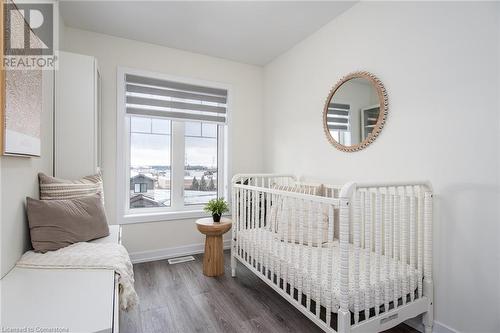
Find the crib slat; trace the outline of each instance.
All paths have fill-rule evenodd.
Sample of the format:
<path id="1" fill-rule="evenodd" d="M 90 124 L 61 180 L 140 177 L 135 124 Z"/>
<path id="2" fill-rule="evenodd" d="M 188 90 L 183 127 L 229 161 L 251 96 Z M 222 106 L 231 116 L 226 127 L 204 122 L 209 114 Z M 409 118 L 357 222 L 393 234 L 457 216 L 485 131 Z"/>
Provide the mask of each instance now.
<path id="1" fill-rule="evenodd" d="M 272 193 L 267 193 L 267 207 L 269 216 L 269 220 L 268 233 L 266 233 L 266 266 L 265 270 L 266 270 L 265 274 L 267 278 L 272 280 L 273 276 L 272 265 L 273 264 L 272 259 L 272 237 L 274 234 L 275 227 L 275 223 L 274 219 L 275 219 L 276 208 L 274 207 L 275 203 L 275 197 Z M 268 188 L 272 188 L 272 184 L 275 180 L 268 179 L 267 184 Z"/>
<path id="2" fill-rule="evenodd" d="M 243 232 L 246 232 L 247 226 L 247 207 L 246 194 L 247 190 L 243 189 L 242 190 L 242 206 L 241 204 L 242 212 L 242 220 L 241 227 Z M 242 239 L 242 245 L 241 243 L 242 249 L 242 257 L 246 262 L 246 247 L 247 239 L 248 235 L 246 233 L 244 239 Z"/>
<path id="3" fill-rule="evenodd" d="M 331 316 L 333 297 L 333 273 L 333 259 L 334 261 L 333 252 L 333 248 L 327 247 L 326 255 L 328 259 L 327 272 L 327 288 L 326 313 L 326 323 L 331 327 Z M 334 234 L 334 227 L 335 223 L 334 218 L 334 205 L 328 205 L 328 238 L 329 245 L 333 245 L 335 235 Z"/>
<path id="4" fill-rule="evenodd" d="M 260 233 L 260 246 L 262 247 L 261 252 L 261 272 L 264 276 L 265 274 L 266 266 L 266 254 L 265 250 L 266 238 L 265 238 L 267 227 L 267 217 L 270 213 L 267 209 L 267 198 L 266 194 L 268 193 L 263 192 L 261 195 L 261 207 L 262 213 Z M 265 187 L 265 179 L 263 182 L 263 187 Z"/>
<path id="5" fill-rule="evenodd" d="M 251 239 L 252 243 L 252 247 L 251 251 L 252 255 L 252 266 L 256 268 L 257 268 L 258 263 L 257 258 L 257 250 L 258 252 L 256 241 L 256 231 L 257 217 L 257 194 L 258 194 L 256 190 L 255 189 L 252 193 L 252 233 L 251 231 L 252 236 Z"/>
<path id="6" fill-rule="evenodd" d="M 345 198 L 340 198 L 340 214 L 339 212 L 340 220 L 339 240 L 340 254 L 340 281 L 340 297 L 339 304 L 340 302 L 339 317 L 339 326 L 344 330 L 350 326 L 349 297 L 349 209 L 350 211 L 349 200 Z"/>
<path id="7" fill-rule="evenodd" d="M 254 213 L 255 211 L 254 224 L 253 230 L 254 238 L 254 243 L 255 267 L 258 271 L 259 267 L 259 252 L 260 252 L 258 240 L 258 231 L 259 217 L 259 213 L 260 207 L 259 209 L 260 199 L 259 201 L 260 192 L 256 191 L 255 190 L 254 197 Z"/>
<path id="8" fill-rule="evenodd" d="M 291 206 L 290 203 L 291 198 L 286 198 L 286 210 L 284 216 L 284 225 L 285 227 L 283 231 L 283 243 L 282 241 L 284 266 L 283 273 L 283 290 L 286 292 L 289 275 L 289 266 L 291 266 L 286 263 L 289 263 L 289 251 L 291 246 L 289 246 L 290 242 L 290 213 Z"/>
<path id="9" fill-rule="evenodd" d="M 322 268 L 322 261 L 323 251 L 322 240 L 321 236 L 323 232 L 323 208 L 321 203 L 317 203 L 316 224 L 317 229 L 316 238 L 316 243 L 318 248 L 317 265 L 317 275 L 316 292 L 317 290 L 316 297 L 316 315 L 319 320 L 320 314 L 321 294 L 321 290 Z"/>
<path id="10" fill-rule="evenodd" d="M 287 260 L 286 258 L 287 266 L 287 282 L 290 286 L 290 293 L 293 298 L 293 290 L 291 287 L 291 283 L 293 267 L 293 248 L 292 244 L 294 243 L 295 239 L 293 238 L 294 214 L 294 204 L 295 200 L 289 197 L 289 202 L 290 204 L 288 208 L 289 211 L 287 224 L 289 228 L 288 229 L 288 237 L 286 240 Z M 286 284 L 285 286 L 285 292 L 286 290 Z"/>
<path id="11" fill-rule="evenodd" d="M 327 278 L 327 286 L 329 287 L 328 298 L 326 306 L 326 323 L 331 327 L 331 316 L 333 297 L 332 292 L 333 294 L 333 282 L 332 278 L 333 274 L 333 249 L 328 248 L 328 255 Z M 329 238 L 333 243 L 334 235 L 334 208 L 330 205 L 328 209 L 329 213 L 328 212 L 329 230 Z"/>
<path id="12" fill-rule="evenodd" d="M 283 200 L 283 214 L 281 224 L 280 241 L 281 239 L 280 246 L 280 264 L 285 263 L 281 269 L 281 277 L 283 280 L 283 289 L 286 293 L 286 284 L 288 276 L 288 265 L 286 265 L 287 256 L 288 248 L 287 246 L 288 242 L 288 226 L 289 220 L 288 222 L 289 210 L 289 203 L 288 198 L 284 197 Z"/>
<path id="13" fill-rule="evenodd" d="M 258 198 L 259 206 L 258 204 L 259 214 L 258 237 L 258 245 L 259 251 L 258 255 L 259 267 L 259 272 L 263 274 L 263 269 L 264 271 L 263 264 L 264 257 L 263 248 L 263 241 L 264 221 L 265 216 L 264 212 L 265 202 L 265 192 L 259 192 L 258 194 Z M 264 188 L 265 186 L 265 181 L 264 177 L 261 177 L 261 187 Z"/>
<path id="14" fill-rule="evenodd" d="M 251 220 L 252 216 L 251 205 L 251 192 L 250 190 L 246 190 L 246 210 L 245 208 L 246 214 L 246 222 L 245 220 L 246 227 L 246 231 L 251 231 Z M 251 241 L 250 234 L 247 234 L 246 241 L 246 261 L 251 264 L 251 255 L 250 251 L 251 247 Z"/>
<path id="15" fill-rule="evenodd" d="M 270 247 L 270 239 L 269 235 L 273 234 L 272 233 L 272 223 L 271 200 L 271 194 L 266 192 L 265 194 L 266 202 L 266 224 L 267 222 L 266 231 L 269 231 L 264 234 L 265 236 L 265 245 L 266 247 L 264 251 L 265 258 L 264 259 L 264 274 L 267 278 L 268 276 L 270 261 L 269 253 Z M 270 179 L 269 181 L 268 179 L 268 187 L 269 185 Z"/>
<path id="16" fill-rule="evenodd" d="M 416 249 L 415 239 L 416 233 L 416 225 L 415 202 L 415 198 L 413 188 L 411 188 L 410 191 L 409 213 L 410 233 L 410 291 L 409 289 L 410 295 L 410 300 L 414 302 L 415 288 L 415 276 L 414 272 L 416 259 L 415 249 Z"/>
<path id="17" fill-rule="evenodd" d="M 432 192 L 425 192 L 424 197 L 424 279 L 428 281 L 432 281 L 432 248 L 433 244 L 432 233 L 432 216 L 433 212 L 432 199 Z"/>
<path id="18" fill-rule="evenodd" d="M 235 207 L 233 211 L 234 217 L 234 224 L 233 228 L 235 231 L 235 235 L 238 235 L 237 236 L 233 238 L 236 244 L 235 245 L 235 251 L 238 255 L 239 257 L 239 239 L 241 238 L 239 234 L 239 226 L 240 222 L 239 217 L 239 207 L 240 203 L 239 196 L 239 188 L 233 188 L 234 197 L 235 203 Z"/>
<path id="19" fill-rule="evenodd" d="M 393 246 L 394 256 L 393 264 L 394 270 L 394 307 L 397 308 L 398 306 L 398 300 L 400 292 L 400 266 L 399 262 L 400 256 L 400 246 L 401 234 L 400 227 L 401 223 L 400 218 L 400 197 L 396 188 L 394 197 L 393 195 L 394 219 L 394 248 Z"/>
<path id="20" fill-rule="evenodd" d="M 354 322 L 356 325 L 359 321 L 360 301 L 360 235 L 361 211 L 361 198 L 360 194 L 365 195 L 357 191 L 354 195 L 354 197 L 353 234 L 354 256 L 354 269 L 353 273 L 354 283 Z"/>
<path id="21" fill-rule="evenodd" d="M 333 267 L 332 276 L 331 286 L 331 290 L 335 290 L 332 288 L 337 288 L 339 287 L 335 284 L 339 282 L 340 276 L 338 265 Z M 339 207 L 336 207 L 338 208 L 333 210 L 333 217 L 334 225 L 333 238 L 337 237 L 337 240 L 339 240 L 339 230 L 337 230 L 337 234 L 335 234 L 335 224 L 340 225 L 339 214 L 335 211 L 339 212 Z M 339 254 L 335 253 L 338 251 L 332 251 L 332 262 L 334 263 L 338 263 L 339 261 L 337 257 Z M 339 307 L 338 299 L 336 299 L 336 304 L 332 304 L 332 311 L 334 310 L 338 313 Z M 332 196 L 336 194 L 332 192 Z"/>
<path id="22" fill-rule="evenodd" d="M 385 258 L 384 267 L 384 310 L 385 312 L 389 311 L 390 294 L 390 262 L 392 255 L 392 250 L 390 245 L 391 225 L 391 220 L 392 214 L 388 189 L 386 188 L 384 192 L 383 198 L 384 204 L 384 232 L 385 236 L 384 249 Z"/>
<path id="23" fill-rule="evenodd" d="M 370 302 L 371 295 L 370 294 L 370 289 L 371 283 L 370 279 L 371 275 L 371 269 L 370 265 L 371 253 L 372 248 L 371 245 L 371 241 L 372 233 L 371 235 L 372 223 L 372 206 L 373 196 L 371 192 L 367 191 L 366 195 L 367 197 L 365 203 L 365 247 L 364 251 L 365 253 L 365 275 L 364 279 L 365 285 L 364 291 L 365 313 L 365 318 L 368 319 L 369 318 Z"/>
<path id="24" fill-rule="evenodd" d="M 251 199 L 252 195 L 250 190 L 246 190 L 246 204 L 247 202 L 246 211 L 246 215 L 247 213 L 246 220 L 246 229 L 247 231 L 251 231 L 252 208 L 251 203 Z M 251 237 L 250 239 L 251 234 L 248 234 L 248 237 L 246 237 L 246 246 L 247 262 L 251 263 L 251 245 L 252 247 L 251 241 Z"/>
<path id="25" fill-rule="evenodd" d="M 379 314 L 380 305 L 382 301 L 381 302 L 380 289 L 380 277 L 381 271 L 380 267 L 382 250 L 381 252 L 382 223 L 382 200 L 381 196 L 380 189 L 377 189 L 375 197 L 375 254 L 376 252 L 375 268 L 375 315 Z"/>
<path id="26" fill-rule="evenodd" d="M 269 262 L 270 278 L 273 283 L 274 283 L 275 268 L 275 263 L 274 248 L 275 244 L 274 239 L 276 237 L 277 227 L 277 221 L 278 208 L 277 197 L 274 193 L 272 196 L 271 194 L 272 200 L 272 210 L 274 210 L 274 214 L 272 215 L 272 219 L 271 232 L 268 234 L 269 238 L 269 253 L 268 251 Z"/>
<path id="27" fill-rule="evenodd" d="M 248 230 L 248 199 L 247 195 L 248 191 L 243 189 L 242 194 L 242 214 L 243 212 L 241 224 L 242 229 L 246 234 L 245 238 L 242 241 L 242 251 L 243 257 L 246 262 L 247 258 L 247 251 L 248 233 L 246 233 Z"/>
<path id="28" fill-rule="evenodd" d="M 408 275 L 407 277 L 408 269 L 408 256 L 407 252 L 408 246 L 408 198 L 406 194 L 405 188 L 402 188 L 401 209 L 401 230 L 402 234 L 401 239 L 401 249 L 402 281 L 402 304 L 405 305 L 406 303 L 406 297 L 408 293 Z"/>
<path id="29" fill-rule="evenodd" d="M 238 208 L 238 215 L 237 213 L 238 219 L 238 232 L 240 233 L 244 230 L 243 227 L 244 220 L 243 217 L 243 190 L 239 188 L 238 189 L 238 205 L 237 210 Z M 243 241 L 242 237 L 238 237 L 238 253 L 241 258 L 243 257 Z"/>
<path id="30" fill-rule="evenodd" d="M 278 196 L 279 204 L 279 214 L 277 218 L 277 238 L 281 241 L 276 242 L 276 265 L 275 269 L 276 275 L 276 284 L 280 289 L 280 280 L 282 276 L 282 270 L 281 272 L 282 267 L 281 262 L 282 244 L 281 240 L 283 239 L 284 223 L 283 215 L 285 210 L 285 199 L 280 195 Z M 287 182 L 287 179 L 283 179 L 283 182 Z M 287 187 L 284 185 L 283 190 Z"/>
<path id="31" fill-rule="evenodd" d="M 418 235 L 417 236 L 418 244 L 417 248 L 418 254 L 418 264 L 417 262 L 418 270 L 418 298 L 422 298 L 423 289 L 422 291 L 423 265 L 423 244 L 424 246 L 423 239 L 423 195 L 422 188 L 420 187 L 418 188 L 417 209 L 417 231 Z"/>
<path id="32" fill-rule="evenodd" d="M 308 267 L 307 272 L 307 276 L 310 277 L 312 273 L 312 250 L 313 234 L 312 230 L 313 222 L 312 201 L 308 201 L 307 209 L 308 211 L 308 241 L 307 239 L 308 244 L 307 259 Z M 312 279 L 308 277 L 307 283 L 308 287 L 307 292 L 306 304 L 308 310 L 311 310 L 311 303 L 312 287 L 313 289 L 312 283 Z"/>
<path id="33" fill-rule="evenodd" d="M 279 214 L 277 218 L 278 242 L 276 242 L 275 262 L 276 264 L 275 268 L 276 276 L 276 284 L 280 289 L 280 279 L 282 275 L 281 266 L 281 260 L 282 244 L 281 240 L 283 240 L 284 222 L 283 216 L 285 209 L 285 201 L 283 197 L 279 196 Z"/>
<path id="34" fill-rule="evenodd" d="M 236 252 L 237 247 L 236 244 L 236 230 L 238 226 L 237 222 L 237 218 L 236 211 L 237 213 L 236 204 L 237 206 L 236 197 L 236 189 L 232 188 L 231 189 L 231 209 L 233 224 L 233 226 L 231 230 L 231 263 L 233 263 L 234 259 L 235 258 L 233 258 Z M 233 265 L 231 265 L 231 268 L 233 268 Z"/>
<path id="35" fill-rule="evenodd" d="M 290 272 L 289 282 L 290 284 L 290 293 L 293 299 L 294 299 L 295 280 L 296 276 L 296 272 L 295 265 L 297 261 L 296 249 L 293 245 L 296 241 L 297 234 L 296 230 L 297 226 L 297 216 L 296 211 L 298 206 L 297 199 L 293 199 L 291 207 L 291 239 L 290 246 L 291 256 L 291 262 L 289 262 Z"/>
<path id="36" fill-rule="evenodd" d="M 304 235 L 305 227 L 304 229 L 305 220 L 306 216 L 304 211 L 305 207 L 304 200 L 300 198 L 300 208 L 299 213 L 300 211 L 299 224 L 299 242 L 300 246 L 298 247 L 299 253 L 299 262 L 298 269 L 299 267 L 298 275 L 299 273 L 298 280 L 298 301 L 301 306 L 302 304 L 302 296 L 304 281 L 304 242 Z"/>
<path id="37" fill-rule="evenodd" d="M 272 194 L 271 199 L 272 203 L 271 204 L 273 212 L 272 217 L 271 231 L 269 234 L 269 263 L 270 279 L 274 284 L 275 266 L 275 254 L 274 256 L 275 248 L 275 243 L 273 239 L 277 230 L 277 218 L 279 212 L 278 209 L 278 199 L 276 194 Z"/>
<path id="38" fill-rule="evenodd" d="M 361 216 L 360 235 L 361 249 L 365 249 L 365 237 L 366 215 L 366 207 L 367 209 L 366 202 L 367 198 L 366 193 L 366 191 L 360 191 L 359 193 L 361 200 L 360 204 L 361 210 Z"/>
<path id="39" fill-rule="evenodd" d="M 394 255 L 395 257 L 394 248 L 394 227 L 395 223 L 394 208 L 394 196 L 391 188 L 388 188 L 388 196 L 390 216 L 390 230 L 389 245 L 390 251 L 389 268 L 389 274 L 391 279 L 395 279 L 394 264 Z M 394 298 L 393 295 L 388 295 L 390 301 Z M 393 293 L 394 292 L 394 288 L 392 288 Z M 390 283 L 390 281 L 387 282 Z M 391 289 L 391 287 L 388 288 Z"/>
<path id="40" fill-rule="evenodd" d="M 254 189 L 253 194 L 253 219 L 252 234 L 253 254 L 253 258 L 254 266 L 257 271 L 259 270 L 259 254 L 260 250 L 258 241 L 258 237 L 259 209 L 259 200 L 260 192 Z M 257 177 L 255 181 L 258 187 L 258 178 Z"/>
<path id="41" fill-rule="evenodd" d="M 248 216 L 248 229 L 249 233 L 248 242 L 248 261 L 253 267 L 254 257 L 253 250 L 254 246 L 253 241 L 254 234 L 253 229 L 253 223 L 255 215 L 254 214 L 254 205 L 253 203 L 254 191 L 249 190 L 248 193 L 248 211 L 249 209 Z M 252 179 L 251 184 L 255 181 Z"/>

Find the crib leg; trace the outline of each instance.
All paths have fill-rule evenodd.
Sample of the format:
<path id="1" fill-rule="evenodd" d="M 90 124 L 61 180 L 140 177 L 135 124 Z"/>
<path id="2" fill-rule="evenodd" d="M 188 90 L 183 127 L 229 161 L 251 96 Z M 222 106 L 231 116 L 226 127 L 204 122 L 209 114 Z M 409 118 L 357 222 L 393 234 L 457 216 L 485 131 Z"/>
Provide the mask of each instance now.
<path id="1" fill-rule="evenodd" d="M 428 297 L 429 301 L 428 310 L 423 316 L 424 333 L 432 333 L 433 325 L 433 281 L 424 279 L 423 287 L 424 295 L 424 296 Z"/>
<path id="2" fill-rule="evenodd" d="M 341 333 L 349 333 L 350 331 L 351 321 L 350 312 L 345 310 L 339 309 L 338 314 L 338 332 Z"/>
<path id="3" fill-rule="evenodd" d="M 236 277 L 236 268 L 237 264 L 236 257 L 232 255 L 231 256 L 231 275 L 232 277 Z"/>
<path id="4" fill-rule="evenodd" d="M 434 306 L 430 305 L 428 312 L 424 313 L 423 317 L 424 333 L 432 333 L 433 327 L 433 307 Z"/>

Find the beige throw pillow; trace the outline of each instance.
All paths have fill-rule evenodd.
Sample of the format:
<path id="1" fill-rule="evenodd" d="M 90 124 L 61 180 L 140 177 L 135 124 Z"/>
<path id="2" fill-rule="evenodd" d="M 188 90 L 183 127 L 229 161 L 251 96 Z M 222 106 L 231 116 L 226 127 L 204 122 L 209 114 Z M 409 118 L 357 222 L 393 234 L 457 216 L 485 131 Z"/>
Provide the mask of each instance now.
<path id="1" fill-rule="evenodd" d="M 41 252 L 43 253 L 65 247 L 74 243 L 88 241 L 98 238 L 104 237 L 109 235 L 109 230 L 103 204 L 99 194 L 94 195 L 66 200 L 38 200 L 27 197 L 27 212 L 32 246 L 36 252 Z"/>

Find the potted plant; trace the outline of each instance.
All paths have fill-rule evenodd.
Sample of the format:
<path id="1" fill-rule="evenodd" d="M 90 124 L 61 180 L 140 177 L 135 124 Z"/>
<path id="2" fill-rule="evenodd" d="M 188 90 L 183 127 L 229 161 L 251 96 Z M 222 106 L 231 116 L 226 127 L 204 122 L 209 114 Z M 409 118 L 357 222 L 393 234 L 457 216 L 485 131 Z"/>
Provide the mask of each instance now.
<path id="1" fill-rule="evenodd" d="M 220 222 L 221 216 L 224 213 L 229 211 L 228 203 L 223 199 L 225 198 L 220 198 L 218 199 L 213 199 L 208 202 L 204 208 L 204 210 L 212 215 L 214 223 L 215 222 Z"/>

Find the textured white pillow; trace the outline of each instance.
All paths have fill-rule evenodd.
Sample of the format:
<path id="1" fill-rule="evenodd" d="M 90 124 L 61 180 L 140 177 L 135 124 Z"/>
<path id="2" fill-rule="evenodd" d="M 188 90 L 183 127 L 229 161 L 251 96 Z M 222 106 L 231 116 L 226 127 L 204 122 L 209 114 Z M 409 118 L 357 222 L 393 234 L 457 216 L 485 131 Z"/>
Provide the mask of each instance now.
<path id="1" fill-rule="evenodd" d="M 269 224 L 269 229 L 277 234 L 279 239 L 300 244 L 300 234 L 302 230 L 302 245 L 309 245 L 309 235 L 312 235 L 311 245 L 316 246 L 328 242 L 329 217 L 327 207 L 321 206 L 322 211 L 318 214 L 318 206 L 313 204 L 311 213 L 308 206 L 300 208 L 296 207 L 292 207 L 290 202 L 284 196 L 278 196 L 275 202 L 271 203 L 270 219 Z M 273 185 L 274 189 L 314 195 L 318 190 L 311 186 L 295 185 L 291 186 Z M 309 226 L 309 214 L 312 214 L 312 224 Z M 319 232 L 320 234 L 318 239 L 318 226 L 321 230 Z M 284 236 L 287 232 L 287 237 Z M 320 219 L 318 222 L 318 215 Z"/>
<path id="2" fill-rule="evenodd" d="M 102 176 L 100 171 L 94 175 L 87 176 L 77 180 L 69 180 L 61 179 L 49 176 L 42 173 L 37 174 L 39 178 L 40 198 L 42 200 L 62 200 L 73 199 L 92 195 L 99 194 L 104 205 L 104 194 Z"/>

